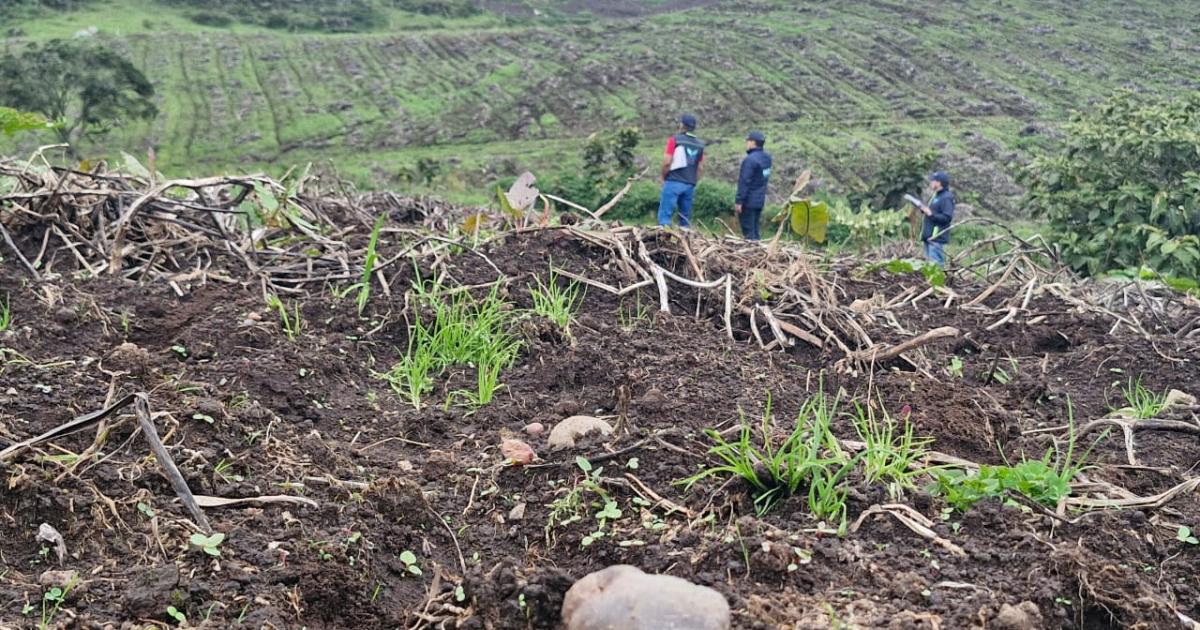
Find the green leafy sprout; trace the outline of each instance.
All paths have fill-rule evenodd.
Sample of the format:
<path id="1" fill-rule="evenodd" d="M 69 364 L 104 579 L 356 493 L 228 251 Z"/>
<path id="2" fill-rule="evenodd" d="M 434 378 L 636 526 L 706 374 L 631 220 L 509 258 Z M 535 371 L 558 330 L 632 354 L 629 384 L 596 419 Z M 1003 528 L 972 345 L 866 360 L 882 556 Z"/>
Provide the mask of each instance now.
<path id="1" fill-rule="evenodd" d="M 1127 406 L 1123 409 L 1113 411 L 1128 411 L 1137 419 L 1150 419 L 1158 415 L 1166 407 L 1166 394 L 1155 392 L 1144 386 L 1140 377 L 1136 380 L 1130 379 L 1126 387 L 1120 389 Z"/>
<path id="2" fill-rule="evenodd" d="M 423 573 L 418 564 L 417 558 L 413 552 L 409 550 L 404 550 L 399 554 L 399 558 L 404 565 L 406 570 L 411 574 L 415 576 L 421 576 Z"/>
<path id="3" fill-rule="evenodd" d="M 371 290 L 371 280 L 377 259 L 377 248 L 378 238 L 387 217 L 387 214 L 381 214 L 375 224 L 370 236 L 364 261 L 363 273 L 360 280 L 357 284 L 358 290 L 356 303 L 359 315 L 361 315 L 369 301 Z"/>
<path id="4" fill-rule="evenodd" d="M 207 536 L 199 533 L 191 534 L 189 541 L 192 545 L 200 549 L 205 553 L 211 556 L 218 557 L 222 555 L 219 547 L 225 538 L 225 533 L 217 533 Z"/>
<path id="5" fill-rule="evenodd" d="M 10 329 L 12 322 L 11 299 L 10 295 L 6 294 L 6 297 L 3 303 L 0 303 L 0 334 Z"/>
<path id="6" fill-rule="evenodd" d="M 182 625 L 187 623 L 187 619 L 185 614 L 174 606 L 168 606 L 166 610 L 167 614 L 176 621 L 177 624 Z"/>
<path id="7" fill-rule="evenodd" d="M 932 495 L 943 497 L 950 506 L 962 512 L 966 511 L 979 501 L 986 498 L 1000 497 L 1010 492 L 1018 494 L 1048 507 L 1053 507 L 1071 494 L 1070 482 L 1087 467 L 1084 463 L 1090 454 L 1091 448 L 1076 458 L 1076 435 L 1072 409 L 1068 401 L 1068 437 L 1065 452 L 1057 444 L 1050 447 L 1041 459 L 1025 460 L 1014 465 L 982 466 L 978 471 L 970 472 L 959 470 L 933 470 L 934 483 L 929 489 Z M 1107 431 L 1093 443 L 1092 448 L 1107 436 Z"/>
<path id="8" fill-rule="evenodd" d="M 701 480 L 714 476 L 733 476 L 741 478 L 751 486 L 756 513 L 765 514 L 787 496 L 793 495 L 806 485 L 809 511 L 818 519 L 836 520 L 843 531 L 846 523 L 846 477 L 866 456 L 865 452 L 851 458 L 842 448 L 830 428 L 839 406 L 838 399 L 831 400 L 822 392 L 805 402 L 790 433 L 781 442 L 775 437 L 769 395 L 759 428 L 761 447 L 755 444 L 754 431 L 744 416 L 737 440 L 729 441 L 712 429 L 705 432 L 716 443 L 708 452 L 724 463 L 703 470 L 696 475 L 676 482 L 688 489 Z"/>
<path id="9" fill-rule="evenodd" d="M 573 282 L 565 286 L 560 286 L 558 273 L 551 267 L 548 282 L 544 282 L 540 277 L 535 278 L 537 286 L 528 286 L 533 304 L 533 312 L 551 321 L 569 335 L 570 326 L 579 307 L 582 297 L 582 291 L 578 284 Z"/>
<path id="10" fill-rule="evenodd" d="M 429 321 L 419 316 L 410 325 L 407 351 L 388 372 L 376 375 L 389 383 L 394 391 L 419 410 L 423 396 L 432 390 L 435 379 L 457 366 L 474 367 L 476 374 L 476 389 L 472 391 L 457 390 L 447 399 L 447 406 L 456 398 L 466 399 L 470 406 L 476 408 L 489 404 L 499 388 L 501 372 L 516 362 L 522 343 L 511 331 L 515 316 L 509 304 L 502 299 L 496 286 L 483 298 L 475 298 L 468 291 L 446 292 L 434 281 L 413 283 L 415 303 L 430 314 Z"/>
<path id="11" fill-rule="evenodd" d="M 927 447 L 933 442 L 932 438 L 915 438 L 913 425 L 905 417 L 901 426 L 884 411 L 882 420 L 871 410 L 855 403 L 856 412 L 850 416 L 855 430 L 865 447 L 862 452 L 862 469 L 866 482 L 886 484 L 893 497 L 897 497 L 903 490 L 915 487 L 914 478 L 931 470 L 930 468 L 918 466 L 927 456 Z"/>
<path id="12" fill-rule="evenodd" d="M 293 303 L 289 313 L 289 307 L 275 294 L 268 294 L 266 298 L 268 307 L 277 311 L 281 321 L 281 326 L 285 334 L 289 340 L 294 341 L 301 333 L 304 327 L 304 323 L 301 315 L 299 302 Z"/>
<path id="13" fill-rule="evenodd" d="M 52 587 L 43 594 L 41 605 L 41 620 L 39 625 L 39 629 L 44 630 L 50 627 L 50 624 L 65 602 L 70 592 L 77 584 L 79 580 L 78 574 L 73 574 L 71 578 L 65 586 L 61 587 Z"/>

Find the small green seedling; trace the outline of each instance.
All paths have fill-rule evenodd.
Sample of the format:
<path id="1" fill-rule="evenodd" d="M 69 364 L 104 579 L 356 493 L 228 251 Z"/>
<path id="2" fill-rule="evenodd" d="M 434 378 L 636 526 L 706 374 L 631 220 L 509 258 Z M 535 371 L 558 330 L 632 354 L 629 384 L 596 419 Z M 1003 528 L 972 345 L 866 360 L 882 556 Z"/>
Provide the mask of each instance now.
<path id="1" fill-rule="evenodd" d="M 266 298 L 268 307 L 277 311 L 281 322 L 281 327 L 289 340 L 294 341 L 301 333 L 304 327 L 304 323 L 302 318 L 299 302 L 293 303 L 290 313 L 287 306 L 276 294 L 268 294 Z"/>
<path id="2" fill-rule="evenodd" d="M 949 362 L 947 369 L 948 374 L 953 377 L 959 379 L 963 378 L 963 364 L 962 359 L 957 356 L 952 356 Z"/>
<path id="3" fill-rule="evenodd" d="M 144 516 L 148 518 L 153 518 L 156 514 L 155 510 L 147 504 L 143 502 L 138 502 L 136 505 L 137 510 Z"/>
<path id="4" fill-rule="evenodd" d="M 41 621 L 39 628 L 43 630 L 50 627 L 50 624 L 53 620 L 66 600 L 68 595 L 78 582 L 79 578 L 76 574 L 63 588 L 57 587 L 53 587 L 44 593 L 41 605 Z"/>
<path id="5" fill-rule="evenodd" d="M 405 550 L 400 553 L 399 558 L 409 573 L 416 576 L 421 576 L 423 573 L 421 569 L 417 563 L 417 559 L 414 553 L 408 550 Z"/>
<path id="6" fill-rule="evenodd" d="M 195 413 L 192 417 L 193 419 L 202 421 L 211 425 L 215 423 L 215 419 L 210 415 L 205 414 L 201 413 Z"/>
<path id="7" fill-rule="evenodd" d="M 1192 545 L 1198 545 L 1200 542 L 1189 527 L 1181 525 L 1177 531 L 1177 540 L 1184 543 Z"/>
<path id="8" fill-rule="evenodd" d="M 6 332 L 11 326 L 12 319 L 11 306 L 11 296 L 6 294 L 5 302 L 0 303 L 0 332 Z"/>
<path id="9" fill-rule="evenodd" d="M 225 534 L 221 533 L 216 533 L 210 536 L 205 536 L 197 532 L 190 537 L 190 543 L 195 546 L 203 550 L 204 553 L 216 557 L 222 556 L 219 546 L 225 539 Z"/>
<path id="10" fill-rule="evenodd" d="M 182 625 L 187 623 L 186 615 L 180 611 L 174 606 L 168 606 L 166 611 L 169 616 L 175 620 L 177 624 Z"/>
<path id="11" fill-rule="evenodd" d="M 170 347 L 170 350 L 178 355 L 182 359 L 186 359 L 189 355 L 187 348 L 181 345 L 174 345 Z"/>

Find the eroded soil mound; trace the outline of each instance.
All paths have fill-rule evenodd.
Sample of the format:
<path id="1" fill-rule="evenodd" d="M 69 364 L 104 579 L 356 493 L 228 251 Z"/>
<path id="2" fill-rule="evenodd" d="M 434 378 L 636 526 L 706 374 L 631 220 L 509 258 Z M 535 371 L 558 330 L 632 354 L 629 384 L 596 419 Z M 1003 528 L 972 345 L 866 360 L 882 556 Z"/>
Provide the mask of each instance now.
<path id="1" fill-rule="evenodd" d="M 855 481 L 847 498 L 849 524 L 877 505 L 903 504 L 929 523 L 931 537 L 920 535 L 891 511 L 872 512 L 843 536 L 810 515 L 803 493 L 758 516 L 745 483 L 713 477 L 686 490 L 675 482 L 714 464 L 704 430 L 757 422 L 769 400 L 781 431 L 819 388 L 909 419 L 933 450 L 982 465 L 1040 458 L 1067 435 L 1068 407 L 1078 427 L 1125 405 L 1119 388 L 1138 378 L 1149 391 L 1195 390 L 1200 380 L 1192 301 L 1137 287 L 1076 287 L 1019 264 L 1003 283 L 952 273 L 950 288 L 933 288 L 920 273 L 863 272 L 864 260 L 819 263 L 797 250 L 593 225 L 587 228 L 545 227 L 437 242 L 397 229 L 381 238 L 381 262 L 410 248 L 411 257 L 383 269 L 361 316 L 352 297 L 314 285 L 308 293 L 279 293 L 299 331 L 289 339 L 278 312 L 265 304 L 262 278 L 231 262 L 228 281 L 201 274 L 169 281 L 88 273 L 56 244 L 58 267 L 37 282 L 9 254 L 0 268 L 0 294 L 10 299 L 13 324 L 0 335 L 0 446 L 25 440 L 133 392 L 146 392 L 159 433 L 194 494 L 224 497 L 293 496 L 315 501 L 206 508 L 214 530 L 226 536 L 211 555 L 189 540 L 197 530 L 124 410 L 95 427 L 23 450 L 5 462 L 0 504 L 0 626 L 137 627 L 175 623 L 169 608 L 206 627 L 343 628 L 554 628 L 572 580 L 611 564 L 627 564 L 709 585 L 728 597 L 737 628 L 1172 628 L 1200 615 L 1200 547 L 1176 538 L 1180 524 L 1200 529 L 1196 492 L 1177 493 L 1158 507 L 1056 511 L 1016 497 L 989 498 L 960 513 L 918 486 L 892 498 L 881 485 Z M 519 320 L 520 354 L 492 403 L 476 408 L 449 393 L 474 388 L 475 372 L 467 366 L 439 377 L 418 411 L 379 379 L 409 348 L 409 323 L 422 314 L 410 290 L 417 275 L 480 294 L 494 285 L 515 312 L 532 307 L 530 287 L 550 281 L 551 267 L 563 286 L 572 276 L 589 281 L 569 332 L 532 314 Z M 1200 446 L 1194 408 L 1184 406 L 1165 419 L 1193 428 L 1133 429 L 1130 451 L 1119 428 L 1097 443 L 1071 498 L 1093 501 L 1151 497 L 1195 478 Z M 580 414 L 599 416 L 619 427 L 613 438 L 583 437 L 572 450 L 552 451 L 525 427 Z M 532 466 L 508 466 L 498 448 L 503 438 L 522 438 L 541 456 Z M 958 332 L 894 357 L 862 360 L 941 326 Z M 61 603 L 44 599 L 48 570 L 77 571 Z M 9 224 L 28 260 L 39 258 L 40 227 Z M 585 488 L 590 478 L 620 510 L 598 530 L 601 495 Z M 345 252 L 361 251 L 370 226 L 348 225 Z M 62 533 L 66 555 L 36 538 L 42 522 Z M 706 288 L 663 277 L 670 314 L 661 312 L 658 269 Z M 565 516 L 563 499 L 582 486 L 577 521 Z M 846 416 L 832 425 L 840 438 L 856 438 Z M 1082 451 L 1101 433 L 1078 439 Z"/>

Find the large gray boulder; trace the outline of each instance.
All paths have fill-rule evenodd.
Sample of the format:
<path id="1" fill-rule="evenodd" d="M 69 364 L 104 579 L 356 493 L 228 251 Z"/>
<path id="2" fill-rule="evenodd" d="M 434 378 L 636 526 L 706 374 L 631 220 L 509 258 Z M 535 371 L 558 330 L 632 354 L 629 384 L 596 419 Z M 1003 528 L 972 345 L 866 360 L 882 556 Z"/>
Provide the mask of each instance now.
<path id="1" fill-rule="evenodd" d="M 724 597 L 716 591 L 673 576 L 646 574 L 636 567 L 625 565 L 614 565 L 586 576 L 575 583 L 566 594 L 562 609 L 562 619 L 566 630 L 728 630 L 731 624 L 730 609 Z"/>

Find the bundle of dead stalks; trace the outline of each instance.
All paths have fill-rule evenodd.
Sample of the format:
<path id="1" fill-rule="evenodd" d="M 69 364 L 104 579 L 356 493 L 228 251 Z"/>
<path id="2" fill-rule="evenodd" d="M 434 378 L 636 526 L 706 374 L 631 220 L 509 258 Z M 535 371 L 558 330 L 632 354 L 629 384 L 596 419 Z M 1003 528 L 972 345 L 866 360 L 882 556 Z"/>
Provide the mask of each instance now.
<path id="1" fill-rule="evenodd" d="M 38 153 L 29 161 L 0 161 L 0 231 L 8 249 L 33 278 L 66 270 L 86 272 L 94 276 L 106 274 L 139 281 L 164 280 L 180 292 L 179 283 L 201 280 L 234 283 L 260 280 L 269 291 L 298 291 L 333 280 L 348 279 L 360 272 L 365 253 L 363 244 L 376 216 L 386 214 L 396 222 L 441 231 L 449 229 L 455 209 L 445 202 L 400 197 L 391 193 L 353 194 L 340 184 L 331 192 L 320 191 L 316 176 L 291 172 L 278 180 L 262 175 L 163 180 L 147 171 L 137 174 L 107 171 L 103 165 L 87 172 L 52 165 Z M 16 240 L 35 247 L 19 247 Z M 348 238 L 357 232 L 362 239 Z"/>
<path id="2" fill-rule="evenodd" d="M 0 161 L 0 233 L 8 249 L 33 278 L 70 271 L 168 283 L 182 295 L 181 285 L 198 282 L 261 283 L 265 293 L 319 291 L 327 285 L 360 280 L 368 263 L 367 238 L 378 217 L 386 215 L 377 259 L 371 263 L 372 276 L 388 293 L 388 276 L 406 272 L 396 262 L 441 257 L 453 248 L 474 252 L 484 242 L 539 230 L 556 230 L 606 250 L 624 280 L 617 286 L 559 268 L 560 275 L 619 296 L 641 290 L 657 296 L 660 312 L 671 313 L 672 296 L 694 296 L 698 316 L 704 302 L 720 304 L 718 319 L 731 340 L 740 330 L 766 349 L 786 349 L 802 343 L 838 360 L 841 370 L 855 372 L 897 359 L 922 372 L 930 369 L 919 348 L 964 333 L 950 326 L 918 331 L 905 327 L 896 313 L 903 308 L 963 309 L 989 318 L 985 331 L 1044 321 L 1050 310 L 1081 310 L 1108 317 L 1113 335 L 1122 330 L 1149 338 L 1191 339 L 1200 334 L 1200 307 L 1195 298 L 1150 281 L 1081 282 L 1063 268 L 1050 245 L 1004 233 L 967 247 L 945 284 L 922 282 L 920 276 L 890 280 L 869 272 L 879 257 L 871 253 L 831 258 L 778 236 L 764 245 L 684 231 L 653 230 L 604 222 L 602 212 L 619 201 L 620 195 L 595 213 L 574 205 L 587 216 L 575 225 L 553 225 L 549 200 L 525 181 L 522 202 L 501 211 L 458 208 L 434 200 L 406 198 L 392 193 L 355 194 L 339 181 L 327 186 L 307 172 L 290 172 L 278 180 L 262 175 L 165 180 L 143 168 L 139 175 L 108 171 L 102 165 L 88 172 L 51 165 L 39 152 L 29 161 Z M 849 282 L 874 284 L 871 299 L 850 299 Z M 1154 346 L 1164 359 L 1178 360 L 1169 350 Z"/>

